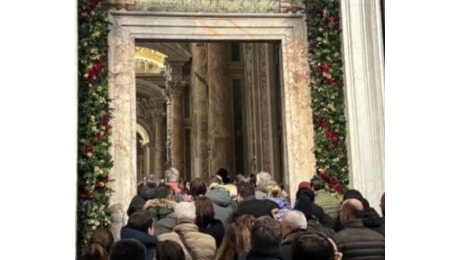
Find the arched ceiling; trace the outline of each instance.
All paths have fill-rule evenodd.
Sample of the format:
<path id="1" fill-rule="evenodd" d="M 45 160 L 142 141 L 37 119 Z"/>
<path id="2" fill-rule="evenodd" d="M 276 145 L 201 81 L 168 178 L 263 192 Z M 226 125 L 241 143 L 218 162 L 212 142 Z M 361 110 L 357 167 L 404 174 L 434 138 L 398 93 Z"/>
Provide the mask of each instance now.
<path id="1" fill-rule="evenodd" d="M 156 50 L 166 55 L 168 61 L 188 61 L 192 55 L 190 49 L 190 43 L 178 42 L 157 42 L 141 41 L 137 41 L 136 46 L 140 47 L 144 47 Z"/>

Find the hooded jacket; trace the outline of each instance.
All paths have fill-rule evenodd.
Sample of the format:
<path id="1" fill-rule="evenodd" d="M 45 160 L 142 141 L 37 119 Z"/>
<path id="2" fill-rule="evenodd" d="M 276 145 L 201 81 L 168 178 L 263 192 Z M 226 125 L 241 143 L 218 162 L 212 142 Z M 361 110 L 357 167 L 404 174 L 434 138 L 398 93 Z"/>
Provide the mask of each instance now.
<path id="1" fill-rule="evenodd" d="M 128 216 L 129 216 L 135 212 L 143 209 L 143 207 L 146 201 L 153 198 L 155 194 L 155 188 L 149 187 L 145 185 L 142 185 L 138 188 L 137 193 L 130 203 L 127 212 Z"/>
<path id="2" fill-rule="evenodd" d="M 229 192 L 222 186 L 218 185 L 209 189 L 205 195 L 205 196 L 209 198 L 213 205 L 214 210 L 215 214 L 215 218 L 221 221 L 225 228 L 227 227 L 230 222 L 233 212 L 233 208 L 231 204 L 232 201 Z"/>
<path id="3" fill-rule="evenodd" d="M 164 233 L 171 232 L 176 223 L 174 216 L 174 209 L 176 205 L 175 201 L 167 199 L 153 199 L 147 201 L 144 206 L 144 209 L 148 210 L 152 216 L 153 220 L 154 228 L 154 233 L 156 236 L 160 235 Z"/>
<path id="4" fill-rule="evenodd" d="M 139 241 L 145 246 L 146 250 L 146 260 L 152 260 L 154 256 L 154 254 L 155 248 L 158 242 L 157 237 L 155 236 L 149 235 L 148 233 L 126 226 L 121 229 L 121 239 L 128 239 L 130 238 L 135 239 Z"/>

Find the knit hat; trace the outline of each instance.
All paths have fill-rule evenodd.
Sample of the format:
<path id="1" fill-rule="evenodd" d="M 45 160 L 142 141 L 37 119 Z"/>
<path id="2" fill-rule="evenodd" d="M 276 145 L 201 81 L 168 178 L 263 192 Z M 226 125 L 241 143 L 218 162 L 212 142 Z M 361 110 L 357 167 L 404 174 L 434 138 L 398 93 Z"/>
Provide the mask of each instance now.
<path id="1" fill-rule="evenodd" d="M 306 181 L 303 181 L 299 183 L 298 188 L 299 189 L 307 189 L 312 190 L 310 183 Z"/>

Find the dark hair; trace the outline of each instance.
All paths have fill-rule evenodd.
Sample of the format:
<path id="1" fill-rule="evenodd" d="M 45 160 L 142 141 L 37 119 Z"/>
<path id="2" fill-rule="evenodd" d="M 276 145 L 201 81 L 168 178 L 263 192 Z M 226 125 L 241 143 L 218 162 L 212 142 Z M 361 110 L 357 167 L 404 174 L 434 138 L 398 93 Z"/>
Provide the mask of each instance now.
<path id="1" fill-rule="evenodd" d="M 270 254 L 277 253 L 279 249 L 282 240 L 280 223 L 271 217 L 269 216 L 263 216 L 258 218 L 253 222 L 251 230 L 251 250 L 255 252 L 266 254 Z"/>
<path id="2" fill-rule="evenodd" d="M 312 178 L 310 182 L 311 186 L 315 189 L 313 190 L 318 190 L 325 189 L 325 182 L 321 179 L 316 176 Z"/>
<path id="3" fill-rule="evenodd" d="M 304 197 L 307 196 L 313 204 L 314 200 L 315 195 L 313 191 L 307 188 L 299 188 L 296 194 L 296 199 L 299 199 L 300 197 Z"/>
<path id="4" fill-rule="evenodd" d="M 346 191 L 343 196 L 343 201 L 345 201 L 347 199 L 353 198 L 361 200 L 362 198 L 363 200 L 363 195 L 358 190 L 354 189 L 350 189 Z"/>
<path id="5" fill-rule="evenodd" d="M 293 240 L 291 254 L 293 259 L 298 259 L 321 260 L 334 260 L 334 249 L 326 237 L 319 234 L 313 233 L 307 232 L 309 233 L 303 233 L 298 236 Z"/>
<path id="6" fill-rule="evenodd" d="M 134 229 L 145 232 L 149 231 L 148 230 L 148 228 L 152 227 L 153 223 L 153 219 L 150 213 L 146 210 L 141 210 L 136 212 L 129 216 L 128 222 L 127 226 Z"/>
<path id="7" fill-rule="evenodd" d="M 198 196 L 206 194 L 207 188 L 206 182 L 205 179 L 198 177 L 191 182 L 190 187 L 190 194 L 195 198 L 199 197 Z"/>
<path id="8" fill-rule="evenodd" d="M 127 260 L 125 259 L 134 260 L 144 260 L 146 256 L 146 249 L 144 245 L 139 241 L 135 239 L 122 239 L 115 243 L 112 248 L 110 254 L 110 260 Z"/>
<path id="9" fill-rule="evenodd" d="M 164 240 L 166 241 L 161 241 L 156 245 L 155 254 L 155 259 L 158 260 L 185 260 L 185 255 L 183 250 L 179 244 L 178 243 L 171 240 Z"/>
<path id="10" fill-rule="evenodd" d="M 112 246 L 114 242 L 114 238 L 112 232 L 106 227 L 98 227 L 92 234 L 85 248 L 84 253 L 83 259 L 88 260 L 105 260 L 109 259 L 109 253 Z"/>
<path id="11" fill-rule="evenodd" d="M 169 198 L 167 197 L 172 196 L 173 192 L 170 186 L 165 184 L 161 184 L 156 188 L 155 189 L 154 193 L 153 198 L 162 199 Z"/>
<path id="12" fill-rule="evenodd" d="M 251 184 L 247 182 L 242 181 L 237 184 L 237 191 L 239 195 L 243 198 L 246 198 L 250 196 L 254 196 L 255 194 L 255 187 L 251 185 Z"/>
<path id="13" fill-rule="evenodd" d="M 221 177 L 223 184 L 227 184 L 230 183 L 230 179 L 228 175 L 228 171 L 226 169 L 222 168 L 220 168 L 217 172 L 216 174 Z"/>
<path id="14" fill-rule="evenodd" d="M 197 226 L 201 227 L 206 226 L 210 223 L 211 223 L 214 218 L 215 214 L 214 210 L 213 205 L 209 198 L 205 196 L 202 196 L 195 199 L 196 215 L 196 222 Z"/>

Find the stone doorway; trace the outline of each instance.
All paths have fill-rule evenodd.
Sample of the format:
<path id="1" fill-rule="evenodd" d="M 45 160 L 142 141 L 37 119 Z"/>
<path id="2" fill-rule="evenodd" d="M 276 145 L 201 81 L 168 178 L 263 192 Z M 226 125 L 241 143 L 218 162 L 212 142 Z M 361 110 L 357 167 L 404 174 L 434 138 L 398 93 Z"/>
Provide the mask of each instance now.
<path id="1" fill-rule="evenodd" d="M 125 209 L 136 192 L 137 173 L 136 110 L 136 87 L 140 81 L 136 79 L 135 48 L 138 41 L 147 40 L 180 42 L 178 41 L 199 42 L 230 41 L 265 42 L 279 42 L 280 86 L 280 117 L 281 133 L 282 183 L 293 198 L 299 182 L 310 178 L 314 172 L 315 159 L 312 151 L 313 143 L 313 132 L 312 115 L 310 106 L 309 73 L 307 54 L 307 44 L 305 16 L 301 14 L 214 14 L 145 12 L 129 11 L 114 11 L 110 12 L 111 31 L 109 37 L 109 94 L 112 100 L 113 116 L 113 130 L 111 151 L 114 162 L 110 177 L 114 179 L 114 192 L 111 203 L 121 203 Z M 151 88 L 160 91 L 154 84 Z"/>

